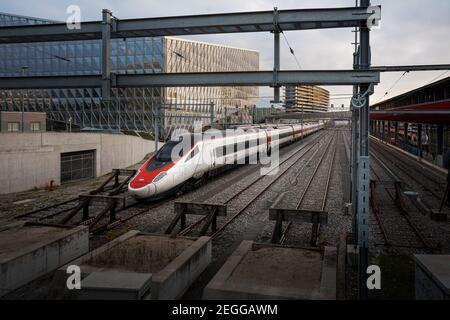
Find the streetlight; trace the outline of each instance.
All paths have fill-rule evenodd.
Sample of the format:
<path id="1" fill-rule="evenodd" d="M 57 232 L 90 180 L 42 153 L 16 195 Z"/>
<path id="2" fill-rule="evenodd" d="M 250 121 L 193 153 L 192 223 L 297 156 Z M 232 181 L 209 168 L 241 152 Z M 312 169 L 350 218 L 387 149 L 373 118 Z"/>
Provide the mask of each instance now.
<path id="1" fill-rule="evenodd" d="M 24 130 L 24 94 L 22 90 L 21 93 L 21 127 L 21 131 L 23 134 Z M 27 66 L 23 66 L 21 67 L 22 73 L 22 77 L 25 77 L 25 74 L 29 67 Z"/>
<path id="2" fill-rule="evenodd" d="M 72 130 L 72 118 L 70 115 L 68 120 L 69 124 L 68 131 L 70 134 Z"/>

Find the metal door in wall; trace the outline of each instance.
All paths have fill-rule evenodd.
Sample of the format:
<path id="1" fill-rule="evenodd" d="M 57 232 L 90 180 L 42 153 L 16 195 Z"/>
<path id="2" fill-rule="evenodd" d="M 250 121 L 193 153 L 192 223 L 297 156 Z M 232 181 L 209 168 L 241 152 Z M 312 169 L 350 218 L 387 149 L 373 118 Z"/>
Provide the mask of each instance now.
<path id="1" fill-rule="evenodd" d="M 87 151 L 83 151 L 67 153 L 61 153 L 61 183 L 85 179 L 95 178 L 95 150 L 89 150 Z"/>

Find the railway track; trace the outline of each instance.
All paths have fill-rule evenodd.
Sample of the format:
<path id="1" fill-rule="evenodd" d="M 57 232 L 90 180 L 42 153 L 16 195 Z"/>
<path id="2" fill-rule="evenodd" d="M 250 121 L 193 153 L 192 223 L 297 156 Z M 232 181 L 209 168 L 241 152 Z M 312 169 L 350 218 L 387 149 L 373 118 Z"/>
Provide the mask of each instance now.
<path id="1" fill-rule="evenodd" d="M 176 195 L 169 198 L 165 198 L 149 204 L 137 204 L 120 210 L 121 218 L 93 230 L 93 234 L 99 234 L 103 232 L 114 228 L 138 216 L 159 208 L 177 198 Z M 291 160 L 298 154 L 306 148 L 309 148 L 313 146 L 327 134 L 321 134 L 313 140 L 287 156 L 283 163 Z M 231 179 L 227 179 L 228 184 L 231 188 L 234 181 L 239 180 L 252 174 L 260 170 L 260 166 L 254 166 L 251 169 L 232 177 Z M 226 202 L 227 203 L 231 202 L 243 192 L 249 189 L 259 181 L 263 179 L 266 176 L 261 176 L 252 182 L 243 189 L 233 194 Z M 178 233 L 180 235 L 187 235 L 192 230 L 199 226 L 203 222 L 208 218 L 205 216 Z M 215 195 L 224 190 L 224 186 L 219 186 L 202 195 L 202 200 L 205 201 L 212 196 Z M 144 209 L 142 209 L 142 205 L 144 205 Z"/>
<path id="2" fill-rule="evenodd" d="M 381 154 L 379 149 L 374 148 L 371 152 L 371 156 L 374 161 L 371 165 L 371 174 L 377 179 L 371 180 L 371 207 L 379 230 L 377 236 L 382 242 L 377 241 L 374 246 L 385 246 L 395 248 L 420 249 L 431 250 L 435 249 L 428 239 L 427 235 L 423 230 L 415 221 L 405 207 L 403 185 L 410 187 L 408 184 L 404 184 L 401 178 L 394 171 L 390 169 L 390 162 L 386 159 L 385 152 Z"/>
<path id="3" fill-rule="evenodd" d="M 433 171 L 424 165 L 418 162 L 398 154 L 398 152 L 386 148 L 382 143 L 375 139 L 371 139 L 372 147 L 376 154 L 381 154 L 385 160 L 386 163 L 398 170 L 398 176 L 403 176 L 407 179 L 401 179 L 409 188 L 414 189 L 420 186 L 420 192 L 427 196 L 430 206 L 436 200 L 441 201 L 446 184 L 444 177 L 440 177 Z"/>
<path id="4" fill-rule="evenodd" d="M 39 208 L 15 216 L 14 219 L 28 220 L 42 222 L 53 222 L 52 220 L 64 214 L 76 209 L 79 205 L 80 198 L 78 196 L 52 205 Z M 87 195 L 96 196 L 105 195 L 103 196 L 112 195 L 118 195 L 126 192 L 126 185 L 130 178 L 134 175 L 135 171 L 133 170 L 113 170 L 112 174 L 96 189 L 86 193 Z"/>
<path id="5" fill-rule="evenodd" d="M 77 218 L 76 212 L 80 211 L 81 201 L 79 197 L 70 199 L 66 201 L 42 208 L 37 209 L 14 217 L 18 219 L 36 221 L 51 223 L 59 223 L 75 225 L 89 225 L 91 236 L 93 236 L 115 228 L 140 215 L 148 213 L 175 199 L 176 196 L 165 198 L 150 202 L 137 202 L 134 198 L 127 194 L 127 184 L 134 173 L 120 180 L 119 175 L 113 175 L 109 178 L 99 187 L 88 194 L 91 196 L 98 196 L 109 197 L 120 196 L 126 200 L 122 207 L 114 207 L 114 217 L 111 213 L 108 221 L 109 203 L 105 204 L 101 204 L 92 203 L 89 210 L 95 215 L 92 217 L 83 216 L 83 218 Z M 294 162 L 298 160 L 296 156 L 303 151 L 308 152 L 317 142 L 327 135 L 323 133 L 317 137 L 289 155 L 280 165 L 292 161 Z M 264 178 L 266 176 L 261 176 L 252 182 L 243 189 L 233 194 L 225 203 L 229 203 L 240 196 L 241 193 L 249 189 Z M 256 196 L 235 216 L 220 229 L 215 236 L 230 223 L 259 197 Z M 231 179 L 238 179 L 258 171 L 260 167 L 256 167 Z M 179 234 L 185 235 L 192 229 L 199 225 L 204 219 L 200 220 Z M 62 220 L 58 220 L 61 216 L 65 216 Z M 287 170 L 277 178 L 277 181 Z M 266 190 L 271 186 L 269 185 L 263 190 Z M 210 194 L 215 194 L 214 190 Z"/>
<path id="6" fill-rule="evenodd" d="M 312 174 L 307 181 L 306 186 L 301 193 L 295 209 L 312 210 L 323 212 L 326 208 L 330 184 L 337 151 L 339 133 L 335 133 L 326 146 L 324 151 L 320 156 L 315 166 Z M 311 236 L 310 244 L 311 248 L 317 246 L 318 238 L 321 226 L 318 222 L 317 224 L 313 224 L 313 228 Z M 286 227 L 281 237 L 280 244 L 284 246 L 287 241 L 289 232 L 292 228 L 293 222 L 289 222 Z M 305 167 L 309 165 L 315 158 L 311 158 Z M 325 160 L 328 158 L 332 158 L 327 161 Z M 300 173 L 296 177 L 297 180 Z M 322 176 L 324 172 L 326 176 Z M 326 168 L 323 170 L 320 168 Z"/>
<path id="7" fill-rule="evenodd" d="M 90 226 L 90 232 L 92 236 L 113 228 L 137 216 L 145 213 L 165 203 L 169 199 L 160 200 L 152 203 L 138 202 L 127 193 L 127 184 L 135 173 L 135 170 L 114 170 L 108 179 L 105 180 L 103 184 L 96 189 L 86 193 L 84 196 L 103 197 L 106 202 L 97 203 L 93 201 L 85 206 L 95 216 L 91 217 L 86 217 L 83 213 L 83 218 L 77 219 L 78 213 L 83 205 L 83 200 L 79 197 L 73 198 L 48 206 L 39 208 L 32 211 L 17 215 L 14 219 L 45 223 L 51 223 Z M 114 216 L 109 216 L 109 222 L 107 212 L 111 203 L 107 203 L 108 199 L 113 199 L 118 196 L 123 199 L 123 206 L 121 207 L 114 204 Z M 117 213 L 121 216 L 116 218 Z M 77 220 L 73 222 L 70 221 Z"/>
<path id="8" fill-rule="evenodd" d="M 317 153 L 313 149 L 322 139 L 327 138 L 327 134 L 323 134 L 309 142 L 301 148 L 279 163 L 279 168 L 284 167 L 283 169 L 278 172 L 275 178 L 268 178 L 271 176 L 260 176 L 245 187 L 239 190 L 225 200 L 220 204 L 229 205 L 237 199 L 238 199 L 247 191 L 255 187 L 260 181 L 269 180 L 258 192 L 252 195 L 250 195 L 249 200 L 243 201 L 244 204 L 211 235 L 213 239 L 217 238 L 224 230 L 240 216 L 262 195 L 275 183 L 285 176 L 293 164 L 305 158 L 313 150 L 314 155 Z M 179 232 L 179 235 L 187 235 L 195 230 L 208 218 L 205 216 L 191 224 Z M 311 157 L 308 161 L 311 161 Z M 287 166 L 291 162 L 293 163 Z"/>

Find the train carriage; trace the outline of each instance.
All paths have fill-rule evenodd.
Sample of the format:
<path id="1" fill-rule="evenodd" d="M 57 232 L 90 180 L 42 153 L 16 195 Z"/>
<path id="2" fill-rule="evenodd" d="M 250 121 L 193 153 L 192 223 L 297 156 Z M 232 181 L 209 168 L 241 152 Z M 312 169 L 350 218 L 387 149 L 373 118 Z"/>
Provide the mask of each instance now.
<path id="1" fill-rule="evenodd" d="M 187 134 L 176 137 L 169 141 L 151 158 L 144 163 L 130 182 L 128 188 L 131 194 L 140 199 L 159 197 L 178 189 L 188 181 L 199 179 L 212 172 L 231 164 L 246 164 L 248 159 L 256 159 L 262 155 L 270 155 L 275 148 L 281 147 L 320 130 L 324 128 L 323 124 L 288 125 L 275 127 L 270 126 L 259 128 L 239 128 L 230 135 L 219 131 L 210 131 L 200 134 Z"/>

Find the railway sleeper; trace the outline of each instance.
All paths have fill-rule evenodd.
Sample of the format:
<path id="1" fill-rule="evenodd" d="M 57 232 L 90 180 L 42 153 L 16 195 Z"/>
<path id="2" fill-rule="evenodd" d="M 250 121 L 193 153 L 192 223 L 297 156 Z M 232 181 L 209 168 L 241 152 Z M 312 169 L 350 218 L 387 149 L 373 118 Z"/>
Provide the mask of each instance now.
<path id="1" fill-rule="evenodd" d="M 283 232 L 283 221 L 302 223 L 312 223 L 312 229 L 311 246 L 316 246 L 319 233 L 320 229 L 320 225 L 324 225 L 328 223 L 328 212 L 311 210 L 293 209 L 280 208 L 276 207 L 271 207 L 269 210 L 269 220 L 276 221 L 275 227 L 272 236 L 271 242 L 275 244 L 279 244 L 281 240 L 286 238 L 286 236 Z"/>
<path id="2" fill-rule="evenodd" d="M 206 216 L 205 223 L 202 228 L 200 232 L 199 236 L 204 236 L 207 232 L 210 227 L 211 227 L 213 233 L 217 231 L 217 216 L 227 216 L 227 206 L 222 204 L 203 203 L 189 202 L 175 202 L 174 207 L 175 216 L 164 234 L 169 234 L 173 237 L 179 234 L 179 232 L 186 229 L 186 215 L 197 215 Z M 177 230 L 178 223 L 180 223 L 180 228 L 181 229 Z"/>

